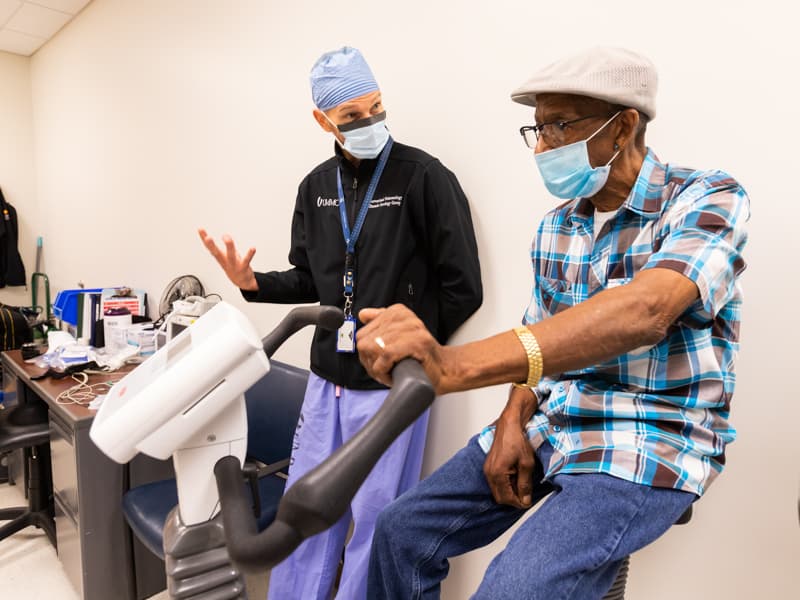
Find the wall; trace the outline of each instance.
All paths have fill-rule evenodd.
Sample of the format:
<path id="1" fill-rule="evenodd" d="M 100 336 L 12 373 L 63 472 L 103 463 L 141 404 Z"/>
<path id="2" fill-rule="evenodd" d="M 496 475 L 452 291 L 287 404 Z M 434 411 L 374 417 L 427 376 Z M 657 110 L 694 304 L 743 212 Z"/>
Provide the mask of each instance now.
<path id="1" fill-rule="evenodd" d="M 17 211 L 19 226 L 19 250 L 26 268 L 27 282 L 35 268 L 36 235 L 40 235 L 40 223 L 37 217 L 37 206 L 35 188 L 30 71 L 30 62 L 28 58 L 0 51 L 0 147 L 0 184 L 5 198 Z M 12 305 L 31 305 L 31 296 L 29 286 L 14 286 L 0 289 L 0 302 Z"/>
<path id="2" fill-rule="evenodd" d="M 539 218 L 552 204 L 516 131 L 533 120 L 530 110 L 510 102 L 508 93 L 536 68 L 578 48 L 599 44 L 627 45 L 649 55 L 660 68 L 659 115 L 649 129 L 649 143 L 663 159 L 700 168 L 722 168 L 737 176 L 753 200 L 739 384 L 732 413 L 740 438 L 730 447 L 728 469 L 698 506 L 692 525 L 676 528 L 634 558 L 630 597 L 654 599 L 682 598 L 788 598 L 798 592 L 798 406 L 791 382 L 798 329 L 795 317 L 797 236 L 794 227 L 796 186 L 790 181 L 799 132 L 793 106 L 800 53 L 792 21 L 777 2 L 674 2 L 658 7 L 631 1 L 600 3 L 466 2 L 338 3 L 246 1 L 96 0 L 31 60 L 37 191 L 46 220 L 36 224 L 46 239 L 47 270 L 56 288 L 124 283 L 147 289 L 156 299 L 171 278 L 189 272 L 245 310 L 263 332 L 285 312 L 283 307 L 246 306 L 199 243 L 194 229 L 204 225 L 216 236 L 228 231 L 242 247 L 257 246 L 254 264 L 261 269 L 284 267 L 296 184 L 308 170 L 330 154 L 331 142 L 312 121 L 307 72 L 319 53 L 346 43 L 363 49 L 381 83 L 394 137 L 428 149 L 457 173 L 471 200 L 479 239 L 486 294 L 484 308 L 458 333 L 457 340 L 475 339 L 517 324 L 529 295 L 528 244 Z M 429 473 L 499 412 L 505 392 L 489 389 L 442 398 L 434 409 L 425 469 Z M 502 548 L 503 538 L 490 547 L 455 560 L 443 595 L 450 599 L 468 598 L 492 556 Z M 282 350 L 283 359 L 307 365 L 307 332 Z M 34 187 L 22 180 L 20 196 Z"/>

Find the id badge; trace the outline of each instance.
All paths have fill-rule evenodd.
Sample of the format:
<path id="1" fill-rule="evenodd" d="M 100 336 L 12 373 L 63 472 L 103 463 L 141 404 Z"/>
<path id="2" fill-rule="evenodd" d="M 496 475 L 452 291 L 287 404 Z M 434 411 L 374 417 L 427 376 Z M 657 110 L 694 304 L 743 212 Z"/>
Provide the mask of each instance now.
<path id="1" fill-rule="evenodd" d="M 354 317 L 350 316 L 345 319 L 342 325 L 338 330 L 336 351 L 342 353 L 355 353 L 356 349 L 356 321 Z"/>

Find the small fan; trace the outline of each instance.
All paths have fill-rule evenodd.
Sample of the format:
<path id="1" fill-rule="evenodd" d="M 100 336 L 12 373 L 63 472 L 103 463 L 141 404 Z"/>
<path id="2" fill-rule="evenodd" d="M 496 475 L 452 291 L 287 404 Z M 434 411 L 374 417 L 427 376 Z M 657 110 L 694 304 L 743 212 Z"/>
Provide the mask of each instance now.
<path id="1" fill-rule="evenodd" d="M 173 302 L 177 300 L 182 300 L 188 297 L 195 296 L 204 297 L 204 291 L 203 285 L 197 277 L 192 275 L 183 275 L 172 280 L 167 286 L 160 300 L 158 307 L 160 318 L 172 311 L 173 307 Z"/>

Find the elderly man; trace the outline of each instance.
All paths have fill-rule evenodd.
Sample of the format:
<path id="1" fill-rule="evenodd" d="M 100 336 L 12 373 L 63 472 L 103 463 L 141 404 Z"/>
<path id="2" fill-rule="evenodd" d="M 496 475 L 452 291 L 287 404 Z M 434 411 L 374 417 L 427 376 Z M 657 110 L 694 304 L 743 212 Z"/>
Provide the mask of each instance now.
<path id="1" fill-rule="evenodd" d="M 419 358 L 440 394 L 514 381 L 506 407 L 498 419 L 438 470 L 387 508 L 377 523 L 370 568 L 369 597 L 385 599 L 436 598 L 448 570 L 448 558 L 488 544 L 519 520 L 532 505 L 551 495 L 517 531 L 489 567 L 473 599 L 600 599 L 611 585 L 624 557 L 659 538 L 706 489 L 723 468 L 725 447 L 736 437 L 728 419 L 735 378 L 741 296 L 739 282 L 749 201 L 741 186 L 725 172 L 688 169 L 662 163 L 645 144 L 645 125 L 656 116 L 656 70 L 646 58 L 622 49 L 596 48 L 546 67 L 511 95 L 514 101 L 535 107 L 535 125 L 521 127 L 549 192 L 565 201 L 547 214 L 534 237 L 531 254 L 535 281 L 532 300 L 520 327 L 478 342 L 454 347 L 441 347 L 414 316 L 398 307 L 362 310 L 361 360 L 374 377 L 388 383 L 391 366 L 406 355 Z"/>
<path id="2" fill-rule="evenodd" d="M 386 306 L 399 302 L 409 306 L 442 343 L 481 305 L 482 291 L 476 241 L 467 200 L 455 176 L 433 157 L 420 150 L 393 141 L 386 126 L 386 114 L 377 82 L 359 50 L 347 47 L 324 54 L 311 69 L 311 83 L 315 121 L 336 139 L 335 156 L 315 167 L 299 186 L 292 225 L 291 270 L 256 274 L 250 265 L 254 248 L 241 257 L 229 236 L 222 250 L 203 229 L 199 233 L 206 246 L 248 301 L 292 303 L 318 302 L 343 307 L 347 319 L 338 333 L 317 329 L 311 348 L 311 372 L 295 440 L 287 486 L 291 485 L 355 434 L 378 409 L 388 394 L 386 387 L 368 376 L 359 361 L 355 344 L 358 333 L 357 311 L 364 306 Z M 345 553 L 337 598 L 357 600 L 366 598 L 366 576 L 374 523 L 381 509 L 419 480 L 427 426 L 427 413 L 395 441 L 351 502 L 351 513 L 327 531 L 306 541 L 270 574 L 269 598 L 277 600 L 330 599 L 352 515 L 353 528 Z"/>

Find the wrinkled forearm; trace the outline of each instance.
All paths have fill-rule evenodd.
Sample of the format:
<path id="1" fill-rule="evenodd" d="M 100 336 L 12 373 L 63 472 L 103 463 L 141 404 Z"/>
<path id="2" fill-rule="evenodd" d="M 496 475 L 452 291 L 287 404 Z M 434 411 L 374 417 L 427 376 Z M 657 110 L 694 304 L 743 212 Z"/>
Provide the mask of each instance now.
<path id="1" fill-rule="evenodd" d="M 585 368 L 613 358 L 640 346 L 652 345 L 663 339 L 668 327 L 699 295 L 696 286 L 681 275 L 660 273 L 649 274 L 625 286 L 604 291 L 586 301 L 529 326 L 537 340 L 543 357 L 543 375 L 553 375 Z M 440 381 L 440 393 L 470 389 L 514 381 L 526 381 L 528 372 L 527 356 L 520 342 L 511 330 L 486 339 L 461 346 L 442 348 L 442 377 Z"/>

